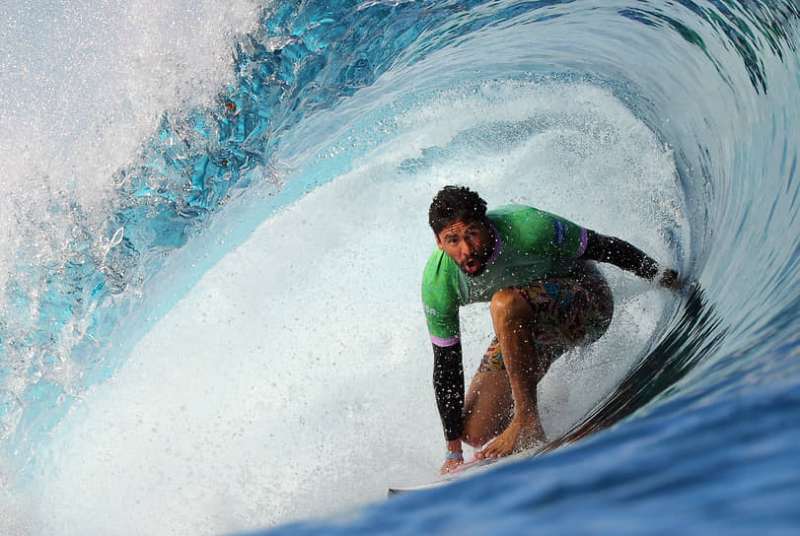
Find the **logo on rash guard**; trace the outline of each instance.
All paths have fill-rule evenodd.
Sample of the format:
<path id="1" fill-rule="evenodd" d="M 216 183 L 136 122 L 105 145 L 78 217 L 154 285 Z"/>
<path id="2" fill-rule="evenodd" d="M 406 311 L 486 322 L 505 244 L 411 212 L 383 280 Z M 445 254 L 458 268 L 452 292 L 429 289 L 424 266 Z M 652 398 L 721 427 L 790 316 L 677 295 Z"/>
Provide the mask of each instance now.
<path id="1" fill-rule="evenodd" d="M 555 243 L 560 245 L 564 243 L 566 240 L 567 229 L 566 225 L 562 222 L 554 219 L 555 235 Z"/>
<path id="2" fill-rule="evenodd" d="M 426 312 L 427 313 L 433 316 L 436 316 L 436 310 L 430 307 L 425 304 L 423 304 L 424 308 Z"/>

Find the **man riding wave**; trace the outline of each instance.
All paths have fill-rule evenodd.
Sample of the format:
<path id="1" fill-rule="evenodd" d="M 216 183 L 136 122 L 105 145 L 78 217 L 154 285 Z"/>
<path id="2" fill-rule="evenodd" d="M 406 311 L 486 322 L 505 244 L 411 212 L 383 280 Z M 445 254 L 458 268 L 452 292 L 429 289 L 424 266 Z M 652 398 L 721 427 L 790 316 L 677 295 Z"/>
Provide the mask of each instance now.
<path id="1" fill-rule="evenodd" d="M 428 260 L 423 276 L 422 299 L 434 352 L 433 380 L 437 404 L 447 443 L 447 457 L 441 473 L 450 472 L 463 462 L 462 443 L 475 447 L 477 458 L 498 458 L 546 441 L 537 410 L 537 385 L 556 358 L 576 346 L 594 342 L 606 332 L 613 314 L 613 298 L 609 288 L 593 261 L 610 263 L 651 281 L 661 273 L 659 284 L 675 291 L 682 286 L 675 270 L 660 270 L 657 262 L 624 240 L 599 234 L 560 217 L 529 206 L 511 205 L 488 211 L 486 202 L 466 187 L 446 186 L 435 196 L 429 210 L 429 222 L 439 247 Z M 459 317 L 459 307 L 476 302 L 489 302 L 495 337 L 484 356 L 465 397 Z"/>

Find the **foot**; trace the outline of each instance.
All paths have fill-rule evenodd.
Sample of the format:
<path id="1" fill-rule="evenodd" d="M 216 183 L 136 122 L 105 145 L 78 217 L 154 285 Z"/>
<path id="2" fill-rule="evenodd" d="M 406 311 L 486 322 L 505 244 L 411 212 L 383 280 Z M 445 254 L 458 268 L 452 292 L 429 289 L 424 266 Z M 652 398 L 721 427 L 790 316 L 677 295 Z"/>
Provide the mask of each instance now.
<path id="1" fill-rule="evenodd" d="M 521 419 L 514 418 L 507 428 L 496 438 L 492 441 L 483 449 L 475 454 L 477 458 L 500 458 L 526 449 L 545 442 L 546 438 L 542 429 L 538 423 L 524 423 Z"/>

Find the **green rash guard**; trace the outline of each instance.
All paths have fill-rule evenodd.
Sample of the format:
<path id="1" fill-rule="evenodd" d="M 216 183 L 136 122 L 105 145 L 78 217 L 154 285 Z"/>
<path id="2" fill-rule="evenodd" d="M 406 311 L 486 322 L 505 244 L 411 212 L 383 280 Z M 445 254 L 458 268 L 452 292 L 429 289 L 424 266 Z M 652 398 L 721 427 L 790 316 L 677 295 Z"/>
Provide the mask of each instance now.
<path id="1" fill-rule="evenodd" d="M 437 249 L 430 258 L 425 268 L 422 285 L 422 298 L 431 340 L 438 347 L 448 347 L 456 344 L 460 341 L 459 307 L 470 303 L 490 301 L 495 292 L 508 286 L 525 285 L 536 279 L 567 275 L 582 261 L 577 260 L 585 253 L 588 237 L 586 229 L 560 217 L 528 206 L 512 205 L 498 208 L 487 212 L 495 237 L 494 250 L 483 272 L 473 277 L 468 277 L 444 251 Z"/>

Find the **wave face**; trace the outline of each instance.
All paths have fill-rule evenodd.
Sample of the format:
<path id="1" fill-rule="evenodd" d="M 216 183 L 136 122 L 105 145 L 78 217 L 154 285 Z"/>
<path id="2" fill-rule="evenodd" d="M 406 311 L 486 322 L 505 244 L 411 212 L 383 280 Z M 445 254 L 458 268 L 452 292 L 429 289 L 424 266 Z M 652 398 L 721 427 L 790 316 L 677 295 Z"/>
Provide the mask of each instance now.
<path id="1" fill-rule="evenodd" d="M 0 46 L 4 174 L 0 182 L 0 532 L 7 534 L 204 534 L 272 529 L 275 533 L 484 533 L 496 528 L 572 533 L 694 529 L 779 531 L 798 527 L 800 411 L 800 230 L 797 163 L 800 115 L 799 9 L 790 1 L 369 1 L 95 2 L 10 8 L 8 36 Z M 428 202 L 440 187 L 453 182 L 476 188 L 491 204 L 528 203 L 632 242 L 693 281 L 685 294 L 672 295 L 604 266 L 618 303 L 610 331 L 596 344 L 560 358 L 540 386 L 540 413 L 555 448 L 543 456 L 515 461 L 449 487 L 384 502 L 387 484 L 433 479 L 444 450 L 430 382 L 431 356 L 417 295 L 421 270 L 434 244 L 425 223 Z M 466 369 L 475 366 L 492 332 L 485 307 L 464 311 Z"/>

